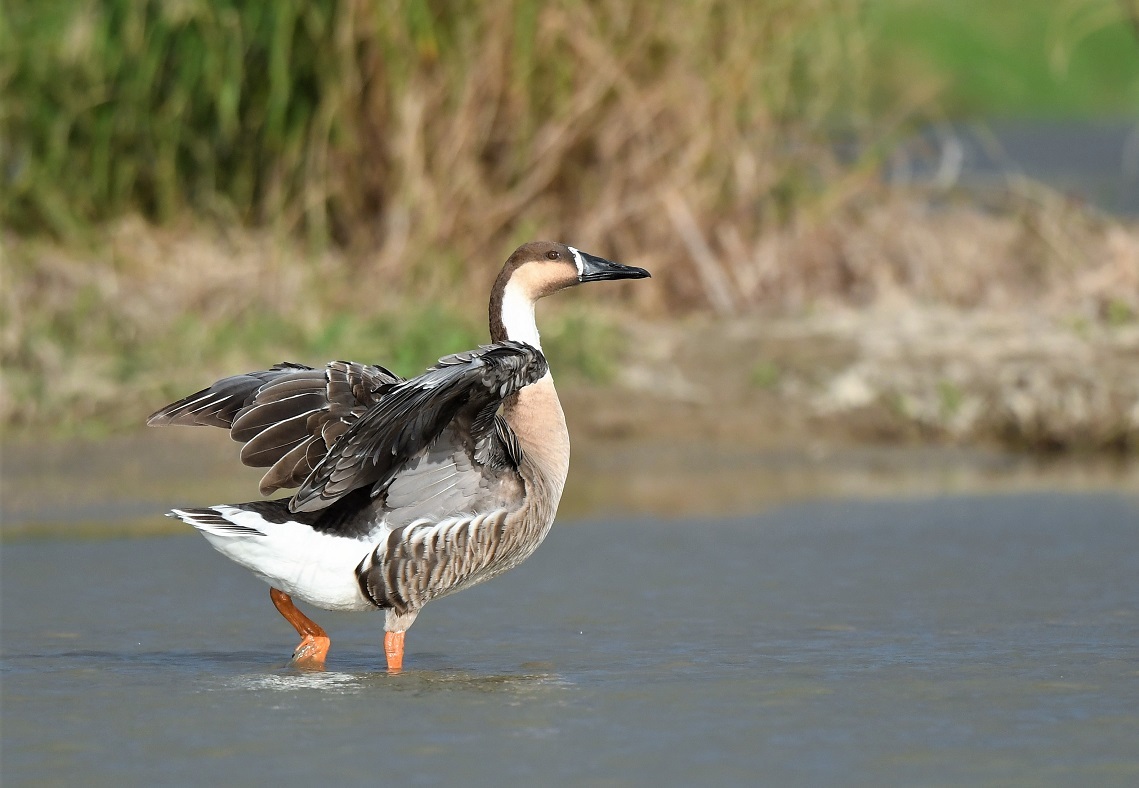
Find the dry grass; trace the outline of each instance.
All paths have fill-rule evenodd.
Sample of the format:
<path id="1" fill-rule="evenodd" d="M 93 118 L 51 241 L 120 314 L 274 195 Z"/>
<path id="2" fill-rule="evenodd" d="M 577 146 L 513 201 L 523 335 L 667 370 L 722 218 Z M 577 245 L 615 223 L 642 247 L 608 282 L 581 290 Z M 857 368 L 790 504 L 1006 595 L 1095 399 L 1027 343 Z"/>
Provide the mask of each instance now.
<path id="1" fill-rule="evenodd" d="M 306 253 L 267 232 L 186 227 L 162 229 L 133 218 L 108 225 L 98 244 L 88 250 L 5 235 L 0 342 L 4 371 L 1 421 L 10 427 L 76 430 L 128 427 L 165 400 L 222 375 L 287 359 L 317 364 L 336 356 L 378 361 L 410 374 L 454 347 L 471 345 L 485 338 L 484 294 L 490 278 L 435 298 L 440 281 L 410 279 L 388 286 L 372 261 L 338 252 Z M 1129 329 L 1139 322 L 1139 226 L 1102 219 L 1045 194 L 1019 200 L 1006 214 L 987 213 L 967 206 L 936 206 L 911 196 L 883 193 L 872 201 L 866 196 L 811 223 L 805 219 L 761 237 L 749 246 L 706 242 L 704 262 L 722 277 L 731 313 L 789 317 L 854 308 L 1029 314 L 1071 337 Z M 559 369 L 601 382 L 611 375 L 614 354 L 620 355 L 619 318 L 584 315 L 585 301 L 570 298 L 543 307 L 544 337 Z M 660 317 L 660 304 L 703 312 L 716 303 L 692 259 L 677 251 L 685 264 L 654 269 L 654 280 L 643 287 L 590 292 L 589 304 L 616 298 L 644 318 Z M 707 237 L 742 238 L 739 228 L 725 221 L 712 225 Z M 939 346 L 934 333 L 910 332 L 913 345 Z M 969 341 L 952 346 L 968 367 Z M 924 397 L 948 396 L 931 383 Z M 1024 341 L 1032 345 L 1035 330 L 1026 322 Z M 705 231 L 694 222 L 687 228 L 703 240 Z M 941 349 L 934 367 L 949 361 Z M 500 262 L 482 260 L 481 272 Z M 654 264 L 637 255 L 631 262 Z M 1047 362 L 1046 346 L 1036 355 Z M 901 342 L 909 330 L 899 324 Z"/>
<path id="2" fill-rule="evenodd" d="M 886 301 L 998 310 L 1028 306 L 1056 318 L 1119 322 L 1139 316 L 1139 224 L 1100 215 L 1043 188 L 1023 185 L 997 210 L 986 210 L 969 201 L 932 201 L 925 195 L 883 191 L 876 199 L 865 192 L 817 220 L 803 219 L 763 235 L 748 245 L 739 240 L 741 232 L 729 223 L 712 224 L 709 234 L 725 240 L 714 256 L 722 262 L 723 276 L 730 280 L 738 308 L 796 310 L 827 302 L 858 305 Z"/>
<path id="3" fill-rule="evenodd" d="M 456 287 L 445 299 L 415 297 L 417 286 L 361 286 L 356 278 L 360 263 L 332 249 L 313 255 L 268 232 L 191 226 L 159 228 L 134 217 L 107 224 L 91 248 L 5 234 L 0 239 L 3 286 L 0 290 L 0 423 L 10 429 L 95 434 L 134 427 L 161 404 L 225 374 L 287 360 L 318 365 L 337 357 L 378 362 L 404 375 L 416 373 L 445 354 L 486 341 L 486 292 L 490 282 L 482 282 L 474 299 Z M 617 336 L 603 316 L 591 312 L 588 332 L 581 305 L 571 300 L 546 311 L 543 334 L 549 355 L 569 377 L 602 383 L 611 377 Z"/>
<path id="4" fill-rule="evenodd" d="M 671 220 L 679 205 L 699 219 L 726 217 L 752 237 L 822 198 L 840 170 L 829 155 L 830 134 L 858 132 L 866 125 L 868 45 L 861 0 L 783 0 L 761 4 L 705 0 L 670 3 L 630 0 L 466 4 L 457 0 L 399 4 L 337 0 L 230 8 L 226 3 L 144 3 L 118 0 L 104 4 L 76 3 L 45 15 L 35 3 L 16 2 L 7 20 L 15 33 L 0 68 L 9 95 L 0 112 L 6 139 L 3 217 L 9 227 L 74 235 L 95 222 L 136 211 L 162 223 L 189 211 L 227 223 L 263 225 L 322 248 L 330 238 L 349 250 L 368 250 L 368 266 L 357 275 L 373 287 L 431 283 L 437 292 L 481 280 L 509 249 L 532 236 L 577 239 L 619 259 L 648 258 L 656 269 L 689 264 Z M 666 296 L 669 302 L 692 300 L 689 283 L 678 275 Z"/>

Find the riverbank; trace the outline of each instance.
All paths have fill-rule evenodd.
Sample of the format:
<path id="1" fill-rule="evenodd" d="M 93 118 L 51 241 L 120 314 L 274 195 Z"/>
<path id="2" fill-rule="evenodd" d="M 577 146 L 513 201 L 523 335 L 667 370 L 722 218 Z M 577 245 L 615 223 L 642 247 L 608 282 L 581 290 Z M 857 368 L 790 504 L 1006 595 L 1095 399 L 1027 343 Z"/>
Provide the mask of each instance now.
<path id="1" fill-rule="evenodd" d="M 714 254 L 694 225 L 678 235 L 676 260 L 636 257 L 655 277 L 641 289 L 616 286 L 544 301 L 539 318 L 545 348 L 564 390 L 613 389 L 613 394 L 755 413 L 764 434 L 785 422 L 792 433 L 817 430 L 863 442 L 998 444 L 1017 449 L 1134 451 L 1139 418 L 1139 222 L 1107 217 L 1045 190 L 1009 197 L 1000 211 L 931 196 L 884 189 L 817 216 L 773 229 L 749 245 L 723 227 L 707 230 L 730 250 Z M 103 437 L 133 430 L 155 407 L 224 375 L 287 360 L 317 365 L 338 357 L 382 363 L 411 376 L 445 354 L 486 340 L 483 293 L 493 275 L 487 263 L 438 268 L 425 280 L 383 258 L 336 251 L 308 252 L 269 232 L 197 225 L 161 229 L 134 218 L 106 226 L 88 247 L 3 234 L 1 425 L 11 437 Z M 690 418 L 701 435 L 721 429 Z M 743 417 L 728 428 L 737 436 Z"/>
<path id="2" fill-rule="evenodd" d="M 1090 324 L 1061 319 L 1026 310 L 968 310 L 899 303 L 858 310 L 838 308 L 788 319 L 689 319 L 678 326 L 647 323 L 631 327 L 631 347 L 618 376 L 626 390 L 671 405 L 679 410 L 670 420 L 621 402 L 599 411 L 598 420 L 616 432 L 634 436 L 669 434 L 751 445 L 786 445 L 825 437 L 844 444 L 982 446 L 1046 452 L 1133 452 L 1139 444 L 1139 322 Z"/>

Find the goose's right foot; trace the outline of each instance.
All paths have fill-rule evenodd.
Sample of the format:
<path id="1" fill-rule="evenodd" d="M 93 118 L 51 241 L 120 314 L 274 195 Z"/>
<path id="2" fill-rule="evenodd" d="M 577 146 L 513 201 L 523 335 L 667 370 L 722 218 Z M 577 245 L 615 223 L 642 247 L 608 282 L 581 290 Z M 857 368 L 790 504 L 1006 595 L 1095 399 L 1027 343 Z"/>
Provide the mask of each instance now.
<path id="1" fill-rule="evenodd" d="M 398 632 L 386 632 L 384 640 L 384 649 L 389 673 L 399 673 L 402 669 L 404 650 L 404 644 L 405 632 L 402 631 Z"/>

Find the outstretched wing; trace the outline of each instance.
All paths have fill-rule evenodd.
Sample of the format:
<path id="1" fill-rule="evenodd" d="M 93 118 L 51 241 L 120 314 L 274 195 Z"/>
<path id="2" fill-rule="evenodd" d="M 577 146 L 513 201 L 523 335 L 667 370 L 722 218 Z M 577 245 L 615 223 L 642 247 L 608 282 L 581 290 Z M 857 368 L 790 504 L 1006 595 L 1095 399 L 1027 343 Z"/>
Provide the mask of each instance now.
<path id="1" fill-rule="evenodd" d="M 282 487 L 296 487 L 304 481 L 350 425 L 403 380 L 381 366 L 336 361 L 321 370 L 290 363 L 277 364 L 269 370 L 230 376 L 149 416 L 148 425 L 216 426 L 230 429 L 232 439 L 244 443 L 240 458 L 245 465 L 270 468 L 260 482 L 260 490 L 265 496 Z"/>
<path id="2" fill-rule="evenodd" d="M 373 498 L 385 492 L 396 476 L 413 461 L 419 462 L 445 430 L 452 436 L 445 442 L 454 448 L 465 443 L 465 451 L 478 465 L 496 467 L 518 463 L 518 448 L 515 436 L 497 412 L 504 399 L 543 377 L 549 368 L 541 351 L 524 343 L 507 341 L 445 358 L 422 375 L 390 388 L 364 413 L 352 421 L 301 486 L 289 505 L 293 512 L 308 512 L 323 509 L 360 487 L 370 486 Z"/>
<path id="3" fill-rule="evenodd" d="M 147 418 L 148 426 L 180 425 L 189 426 L 213 426 L 229 428 L 238 412 L 251 404 L 258 391 L 264 386 L 287 376 L 317 372 L 313 368 L 288 362 L 273 365 L 269 370 L 245 373 L 224 378 L 210 386 L 162 408 Z"/>

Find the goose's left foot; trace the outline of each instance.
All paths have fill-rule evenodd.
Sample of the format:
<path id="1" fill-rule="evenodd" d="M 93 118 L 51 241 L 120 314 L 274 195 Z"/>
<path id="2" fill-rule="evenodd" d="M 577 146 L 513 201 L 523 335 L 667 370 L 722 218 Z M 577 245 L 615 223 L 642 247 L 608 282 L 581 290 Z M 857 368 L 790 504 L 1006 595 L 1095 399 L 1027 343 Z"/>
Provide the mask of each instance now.
<path id="1" fill-rule="evenodd" d="M 274 588 L 270 588 L 270 596 L 275 606 L 284 618 L 291 624 L 303 638 L 293 653 L 291 664 L 305 669 L 323 669 L 330 645 L 330 640 L 325 630 L 302 613 L 295 605 L 289 595 Z"/>
<path id="2" fill-rule="evenodd" d="M 291 658 L 291 664 L 297 667 L 308 669 L 324 669 L 327 655 L 330 645 L 330 639 L 326 637 L 320 637 L 307 634 L 298 645 Z"/>

